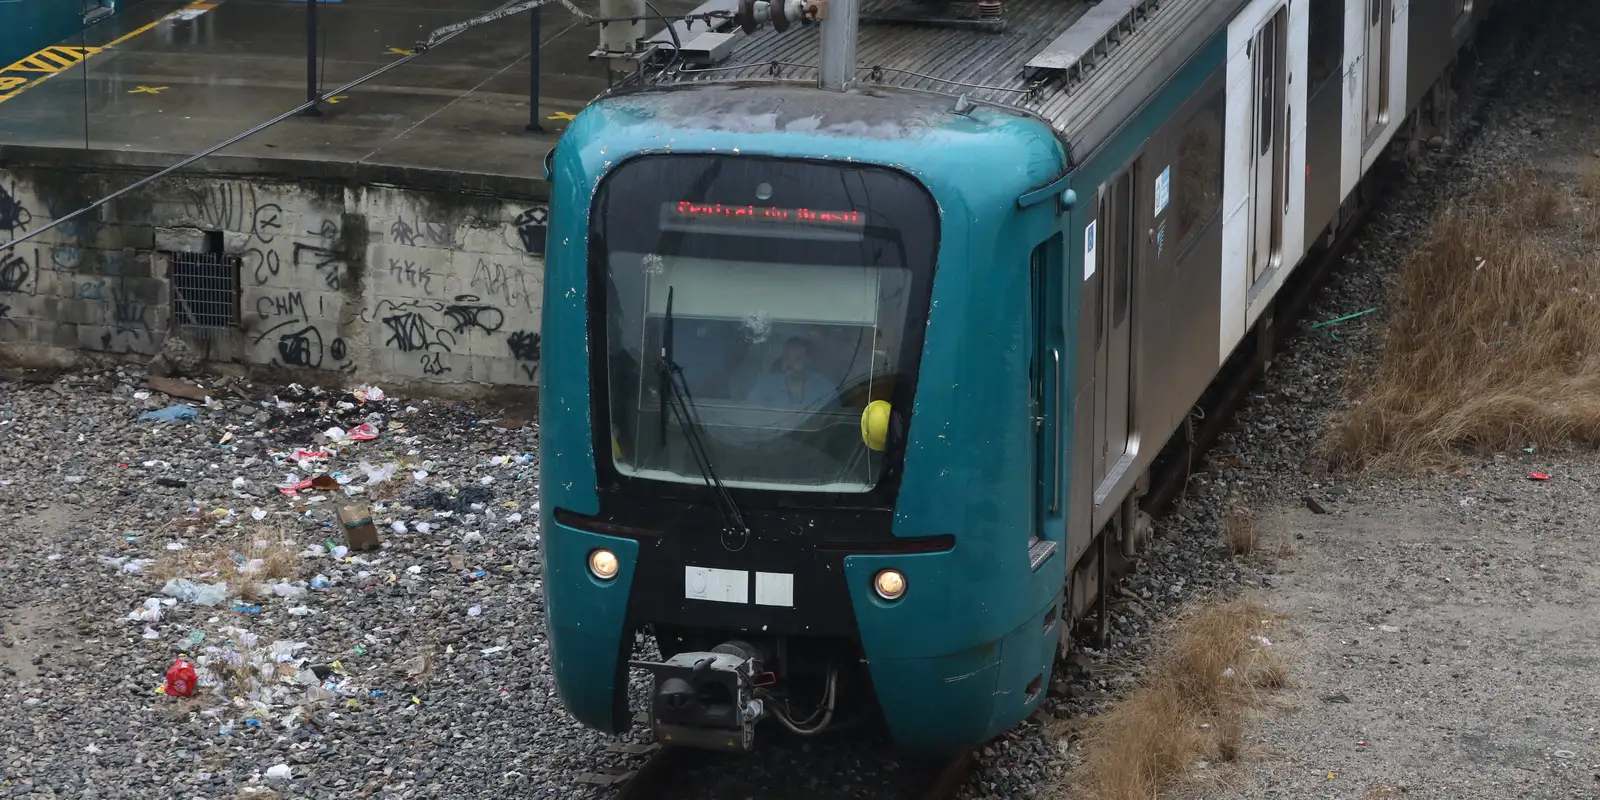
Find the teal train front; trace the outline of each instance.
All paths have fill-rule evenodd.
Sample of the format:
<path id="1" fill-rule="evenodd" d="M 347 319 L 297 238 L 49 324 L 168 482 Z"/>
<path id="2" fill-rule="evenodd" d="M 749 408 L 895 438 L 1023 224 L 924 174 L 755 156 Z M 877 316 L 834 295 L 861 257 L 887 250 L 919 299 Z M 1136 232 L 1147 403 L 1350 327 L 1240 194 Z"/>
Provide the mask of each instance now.
<path id="1" fill-rule="evenodd" d="M 877 704 L 901 747 L 929 753 L 955 750 L 1010 727 L 1039 703 L 1055 652 L 1064 559 L 1032 565 L 1034 421 L 1028 413 L 1038 376 L 1028 286 L 1035 247 L 1060 237 L 1053 203 L 1019 211 L 1017 198 L 1062 174 L 1066 156 L 1047 126 L 1030 117 L 913 94 L 872 95 L 714 85 L 606 98 L 578 116 L 555 151 L 543 342 L 542 452 L 548 606 L 553 665 L 566 708 L 587 725 L 615 731 L 626 726 L 625 669 L 637 630 L 649 627 L 666 661 L 657 665 L 657 730 L 664 741 L 743 748 L 762 716 L 806 732 Z"/>

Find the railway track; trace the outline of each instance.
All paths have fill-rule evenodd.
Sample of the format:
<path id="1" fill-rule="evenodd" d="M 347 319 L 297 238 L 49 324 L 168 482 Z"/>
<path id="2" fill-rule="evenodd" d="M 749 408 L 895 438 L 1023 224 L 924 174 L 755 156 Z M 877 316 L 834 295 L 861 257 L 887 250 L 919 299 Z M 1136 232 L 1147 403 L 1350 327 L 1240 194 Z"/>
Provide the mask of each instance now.
<path id="1" fill-rule="evenodd" d="M 579 778 L 580 783 L 616 787 L 615 800 L 656 800 L 669 797 L 687 771 L 713 765 L 719 754 L 688 748 L 652 744 L 621 744 L 608 747 L 608 752 L 625 755 L 646 755 L 646 760 L 630 770 L 604 773 L 587 773 Z M 909 786 L 904 800 L 954 800 L 970 777 L 975 764 L 975 752 L 967 751 L 955 756 L 914 765 L 910 772 Z"/>

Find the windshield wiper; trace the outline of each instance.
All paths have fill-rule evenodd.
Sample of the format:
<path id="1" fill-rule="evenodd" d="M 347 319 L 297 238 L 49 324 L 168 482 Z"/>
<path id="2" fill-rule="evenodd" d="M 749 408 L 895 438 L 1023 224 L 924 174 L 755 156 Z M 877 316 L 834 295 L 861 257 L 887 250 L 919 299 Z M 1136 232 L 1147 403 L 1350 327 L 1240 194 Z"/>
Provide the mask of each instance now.
<path id="1" fill-rule="evenodd" d="M 658 367 L 661 383 L 662 414 L 660 423 L 663 443 L 666 437 L 666 411 L 670 401 L 672 413 L 677 419 L 696 464 L 707 486 L 713 489 L 718 507 L 731 531 L 739 537 L 739 547 L 728 547 L 732 550 L 742 549 L 749 535 L 749 529 L 739 508 L 727 488 L 716 474 L 702 435 L 703 426 L 696 412 L 680 366 L 673 359 L 674 320 L 673 310 L 674 287 L 669 286 L 664 321 L 662 355 Z"/>

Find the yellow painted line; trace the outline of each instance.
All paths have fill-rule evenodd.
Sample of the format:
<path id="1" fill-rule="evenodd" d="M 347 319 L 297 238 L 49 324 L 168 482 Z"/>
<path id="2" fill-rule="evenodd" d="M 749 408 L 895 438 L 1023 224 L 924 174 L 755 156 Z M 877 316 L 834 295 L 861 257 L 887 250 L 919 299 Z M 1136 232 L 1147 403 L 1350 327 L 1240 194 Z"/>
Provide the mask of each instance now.
<path id="1" fill-rule="evenodd" d="M 547 120 L 554 120 L 571 121 L 575 120 L 576 115 L 568 112 L 557 112 L 547 117 Z"/>
<path id="2" fill-rule="evenodd" d="M 337 104 L 349 97 L 346 95 L 338 95 L 336 96 L 332 96 L 327 98 L 326 102 L 333 104 Z"/>
<path id="3" fill-rule="evenodd" d="M 392 46 L 387 48 L 386 55 L 396 55 L 407 56 L 414 55 L 414 50 L 410 49 L 395 47 Z"/>
<path id="4" fill-rule="evenodd" d="M 135 89 L 127 91 L 130 94 L 147 94 L 156 95 L 163 91 L 167 90 L 169 86 L 149 86 L 139 85 Z"/>
<path id="5" fill-rule="evenodd" d="M 131 31 L 103 45 L 87 47 L 53 46 L 45 48 L 0 69 L 0 104 L 10 99 L 96 54 L 120 44 L 155 28 L 162 23 L 177 18 L 193 19 L 197 15 L 215 8 L 222 0 L 213 2 L 193 2 L 181 9 Z"/>

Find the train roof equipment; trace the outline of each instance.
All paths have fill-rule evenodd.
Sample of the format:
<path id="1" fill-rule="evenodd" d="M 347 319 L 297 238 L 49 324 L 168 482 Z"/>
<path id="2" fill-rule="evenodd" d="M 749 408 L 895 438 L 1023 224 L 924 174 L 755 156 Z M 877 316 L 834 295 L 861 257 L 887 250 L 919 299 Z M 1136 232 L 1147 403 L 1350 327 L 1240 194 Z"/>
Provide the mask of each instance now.
<path id="1" fill-rule="evenodd" d="M 612 60 L 615 92 L 651 86 L 695 85 L 716 82 L 815 82 L 824 89 L 891 88 L 943 94 L 958 98 L 958 109 L 979 102 L 1026 111 L 1047 121 L 1066 142 L 1081 146 L 1111 132 L 1092 129 L 1107 122 L 1107 115 L 1095 113 L 1138 84 L 1159 85 L 1166 75 L 1146 74 L 1162 55 L 1184 54 L 1182 46 L 1196 32 L 1213 32 L 1240 4 L 1232 0 L 1041 0 L 708 0 L 625 52 L 606 42 L 607 20 L 641 20 L 655 17 L 644 0 L 604 0 L 601 11 L 602 46 L 591 55 Z M 609 15 L 639 4 L 632 16 Z"/>

